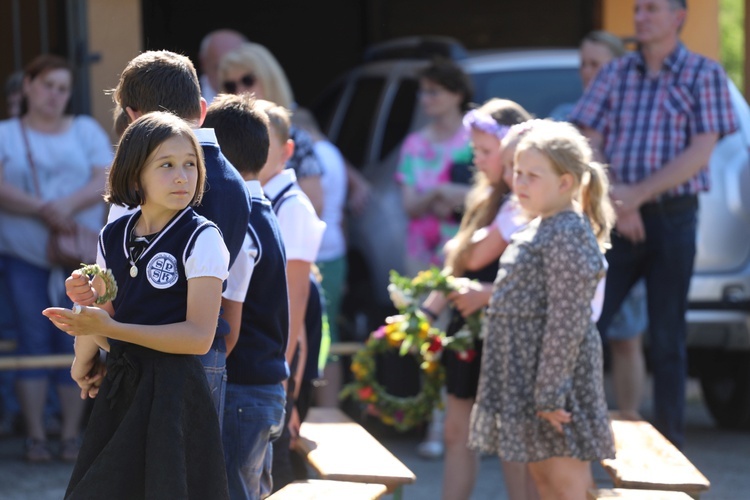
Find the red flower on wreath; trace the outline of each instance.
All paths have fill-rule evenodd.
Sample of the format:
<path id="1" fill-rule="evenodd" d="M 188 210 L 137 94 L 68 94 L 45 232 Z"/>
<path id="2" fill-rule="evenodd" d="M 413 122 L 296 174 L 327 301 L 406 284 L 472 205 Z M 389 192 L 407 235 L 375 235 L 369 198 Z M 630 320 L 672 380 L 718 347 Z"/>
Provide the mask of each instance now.
<path id="1" fill-rule="evenodd" d="M 443 347 L 441 339 L 437 336 L 435 336 L 430 340 L 430 344 L 426 351 L 430 352 L 435 353 L 441 351 Z"/>
<path id="2" fill-rule="evenodd" d="M 365 401 L 369 401 L 372 396 L 373 396 L 374 392 L 372 387 L 368 386 L 359 388 L 358 393 L 360 400 Z"/>
<path id="3" fill-rule="evenodd" d="M 457 354 L 458 359 L 459 359 L 466 362 L 470 362 L 475 358 L 477 353 L 474 349 L 469 349 L 462 351 L 458 351 Z"/>

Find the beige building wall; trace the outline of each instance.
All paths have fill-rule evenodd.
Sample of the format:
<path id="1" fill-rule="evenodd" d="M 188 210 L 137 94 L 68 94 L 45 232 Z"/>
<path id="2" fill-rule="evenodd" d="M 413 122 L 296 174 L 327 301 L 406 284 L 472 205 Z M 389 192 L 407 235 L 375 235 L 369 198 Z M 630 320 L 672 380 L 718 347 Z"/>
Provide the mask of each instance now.
<path id="1" fill-rule="evenodd" d="M 688 2 L 688 8 L 687 21 L 681 36 L 682 40 L 689 49 L 718 61 L 720 54 L 719 13 L 719 0 L 694 0 Z M 634 36 L 633 15 L 635 2 L 631 0 L 602 0 L 602 29 L 609 31 L 619 36 Z"/>
<path id="2" fill-rule="evenodd" d="M 91 66 L 91 92 L 92 114 L 109 133 L 115 143 L 112 122 L 113 103 L 110 95 L 105 94 L 105 90 L 114 88 L 118 81 L 120 73 L 127 63 L 131 59 L 142 51 L 142 25 L 140 0 L 88 0 L 89 44 L 89 52 L 100 55 L 100 60 Z"/>

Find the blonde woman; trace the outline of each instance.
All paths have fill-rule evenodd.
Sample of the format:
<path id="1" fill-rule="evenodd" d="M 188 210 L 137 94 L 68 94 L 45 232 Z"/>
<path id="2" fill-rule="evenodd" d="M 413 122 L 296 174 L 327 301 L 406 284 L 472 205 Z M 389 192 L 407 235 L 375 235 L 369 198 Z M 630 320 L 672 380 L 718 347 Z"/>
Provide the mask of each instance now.
<path id="1" fill-rule="evenodd" d="M 248 42 L 223 56 L 219 64 L 219 73 L 221 85 L 220 92 L 233 94 L 252 93 L 258 99 L 267 100 L 293 111 L 296 106 L 291 86 L 283 69 L 278 61 L 266 47 L 260 44 Z M 307 132 L 293 124 L 290 130 L 291 138 L 295 145 L 293 154 L 286 165 L 295 172 L 297 183 L 310 200 L 318 215 L 322 215 L 323 205 L 323 191 L 321 181 L 323 169 L 319 160 L 314 151 L 313 141 Z"/>

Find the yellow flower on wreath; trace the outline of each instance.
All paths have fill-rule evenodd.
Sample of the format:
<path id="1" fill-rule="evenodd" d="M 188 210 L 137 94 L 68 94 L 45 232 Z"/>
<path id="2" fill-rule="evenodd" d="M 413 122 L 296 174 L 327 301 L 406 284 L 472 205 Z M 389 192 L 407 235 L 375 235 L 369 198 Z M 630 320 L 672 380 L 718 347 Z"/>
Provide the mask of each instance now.
<path id="1" fill-rule="evenodd" d="M 361 380 L 367 377 L 369 371 L 360 363 L 356 362 L 352 362 L 350 366 L 351 371 L 352 371 L 357 379 Z"/>

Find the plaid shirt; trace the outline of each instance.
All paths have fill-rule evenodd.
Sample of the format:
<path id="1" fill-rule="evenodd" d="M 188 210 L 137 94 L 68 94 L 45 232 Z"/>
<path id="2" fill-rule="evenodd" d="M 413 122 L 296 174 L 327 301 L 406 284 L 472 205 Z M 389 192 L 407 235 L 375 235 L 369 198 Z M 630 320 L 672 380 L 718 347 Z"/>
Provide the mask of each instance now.
<path id="1" fill-rule="evenodd" d="M 603 137 L 603 153 L 610 165 L 610 172 L 614 182 L 628 184 L 636 183 L 650 176 L 688 147 L 693 135 L 714 132 L 721 137 L 737 130 L 736 119 L 731 105 L 725 72 L 718 63 L 689 51 L 680 42 L 676 49 L 667 57 L 659 74 L 655 76 L 648 76 L 643 55 L 637 51 L 616 59 L 601 69 L 569 116 L 570 122 L 597 130 Z M 697 175 L 684 184 L 671 189 L 666 196 L 695 194 L 710 189 L 708 170 L 705 166 Z"/>

